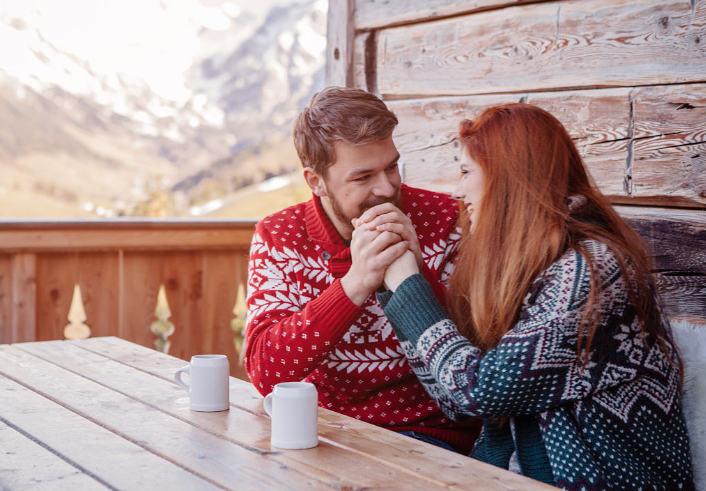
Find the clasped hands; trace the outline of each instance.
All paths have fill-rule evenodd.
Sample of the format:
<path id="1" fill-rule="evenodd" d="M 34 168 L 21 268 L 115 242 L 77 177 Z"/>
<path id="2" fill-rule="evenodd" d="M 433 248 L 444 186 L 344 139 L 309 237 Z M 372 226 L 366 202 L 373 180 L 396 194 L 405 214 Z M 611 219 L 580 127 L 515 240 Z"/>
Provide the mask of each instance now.
<path id="1" fill-rule="evenodd" d="M 422 267 L 422 256 L 415 228 L 409 218 L 404 213 L 391 203 L 384 203 L 368 209 L 358 218 L 352 221 L 354 228 L 350 245 L 352 261 L 351 268 L 341 281 L 345 292 L 356 305 L 361 306 L 369 296 L 383 285 L 389 289 L 394 291 L 400 283 L 409 276 L 418 273 Z"/>

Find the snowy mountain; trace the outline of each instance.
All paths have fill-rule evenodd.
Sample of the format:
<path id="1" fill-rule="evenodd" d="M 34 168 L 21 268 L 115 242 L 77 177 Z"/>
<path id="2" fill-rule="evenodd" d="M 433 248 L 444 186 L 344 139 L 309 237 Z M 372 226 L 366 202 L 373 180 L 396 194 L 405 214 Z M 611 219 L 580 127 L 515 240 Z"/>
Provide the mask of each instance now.
<path id="1" fill-rule="evenodd" d="M 229 183 L 217 186 L 223 192 L 233 191 L 248 172 L 247 184 L 293 168 L 296 162 L 278 162 L 276 166 L 247 156 L 267 154 L 290 138 L 292 119 L 314 93 L 323 87 L 327 0 L 259 0 L 257 4 L 244 0 L 240 4 L 210 0 L 111 0 L 106 2 L 35 0 L 7 0 L 0 4 L 0 145 L 0 207 L 8 217 L 5 203 L 40 195 L 60 207 L 79 207 L 90 215 L 100 206 L 105 215 L 142 213 L 136 209 L 158 193 L 168 194 L 174 208 L 189 206 L 200 198 L 192 194 L 192 187 L 226 178 Z M 235 164 L 240 174 L 236 180 L 228 164 Z"/>
<path id="2" fill-rule="evenodd" d="M 293 117 L 323 85 L 323 68 L 326 44 L 325 31 L 327 2 L 320 1 L 273 7 L 260 27 L 246 40 L 230 53 L 217 53 L 204 59 L 189 71 L 190 84 L 200 93 L 206 94 L 209 100 L 215 101 L 224 114 L 228 126 L 236 129 L 241 138 L 250 141 L 262 141 L 264 130 L 269 131 L 286 126 L 288 131 Z M 220 38 L 212 32 L 201 38 L 218 44 Z M 254 114 L 256 121 L 266 122 L 265 127 L 252 126 Z"/>

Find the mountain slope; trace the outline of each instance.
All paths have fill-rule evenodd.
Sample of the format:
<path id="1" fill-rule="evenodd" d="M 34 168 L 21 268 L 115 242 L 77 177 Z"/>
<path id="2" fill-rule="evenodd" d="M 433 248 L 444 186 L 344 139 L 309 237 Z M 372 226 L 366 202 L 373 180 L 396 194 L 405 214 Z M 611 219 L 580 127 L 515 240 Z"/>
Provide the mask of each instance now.
<path id="1" fill-rule="evenodd" d="M 48 0 L 38 0 L 33 10 L 22 0 L 8 0 L 0 5 L 0 43 L 16 48 L 0 52 L 0 202 L 3 216 L 13 216 L 12 200 L 3 201 L 3 195 L 38 203 L 17 206 L 19 216 L 34 216 L 39 201 L 53 203 L 53 213 L 83 215 L 102 209 L 104 216 L 147 214 L 148 202 L 156 196 L 167 203 L 155 215 L 183 214 L 204 200 L 234 192 L 240 187 L 295 169 L 299 165 L 290 143 L 292 118 L 323 84 L 326 0 L 311 0 L 271 7 L 255 14 L 230 2 L 162 0 L 158 3 L 102 1 L 108 12 L 85 0 L 68 0 L 75 7 L 73 16 L 64 15 L 58 5 Z M 118 30 L 110 26 L 118 17 L 131 20 Z M 108 51 L 115 56 L 114 65 L 106 61 Z"/>

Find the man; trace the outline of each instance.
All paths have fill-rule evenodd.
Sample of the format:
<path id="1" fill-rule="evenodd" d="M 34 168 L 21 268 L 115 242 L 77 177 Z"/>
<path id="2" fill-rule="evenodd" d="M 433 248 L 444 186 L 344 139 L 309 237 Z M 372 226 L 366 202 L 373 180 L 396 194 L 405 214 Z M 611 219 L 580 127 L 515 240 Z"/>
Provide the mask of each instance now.
<path id="1" fill-rule="evenodd" d="M 250 252 L 245 365 L 253 384 L 265 396 L 276 383 L 305 380 L 317 385 L 320 406 L 468 454 L 480 426 L 474 422 L 456 423 L 446 418 L 415 377 L 376 298 L 387 266 L 408 249 L 414 251 L 421 269 L 441 300 L 444 290 L 440 280 L 445 279 L 459 237 L 456 231 L 457 205 L 450 197 L 402 185 L 398 165 L 399 156 L 391 136 L 398 121 L 380 99 L 362 90 L 331 87 L 314 96 L 308 108 L 304 109 L 294 123 L 294 143 L 304 168 L 305 178 L 314 195 L 310 201 L 293 206 L 263 219 L 257 225 Z M 372 227 L 354 228 L 352 221 L 371 208 L 379 222 L 392 223 L 392 231 L 380 233 Z"/>

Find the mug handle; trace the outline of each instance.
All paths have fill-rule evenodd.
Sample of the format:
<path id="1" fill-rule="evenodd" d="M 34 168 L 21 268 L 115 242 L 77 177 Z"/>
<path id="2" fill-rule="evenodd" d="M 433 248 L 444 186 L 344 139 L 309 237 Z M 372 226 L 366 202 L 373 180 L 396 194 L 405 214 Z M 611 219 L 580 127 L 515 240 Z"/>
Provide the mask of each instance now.
<path id="1" fill-rule="evenodd" d="M 175 376 L 175 382 L 185 390 L 189 393 L 190 393 L 190 389 L 188 385 L 186 385 L 182 379 L 183 372 L 184 373 L 189 373 L 190 376 L 190 365 L 186 365 L 188 366 L 183 367 L 176 371 Z"/>
<path id="2" fill-rule="evenodd" d="M 273 394 L 271 393 L 265 397 L 263 404 L 264 409 L 266 413 L 270 416 L 272 416 L 272 402 Z"/>

